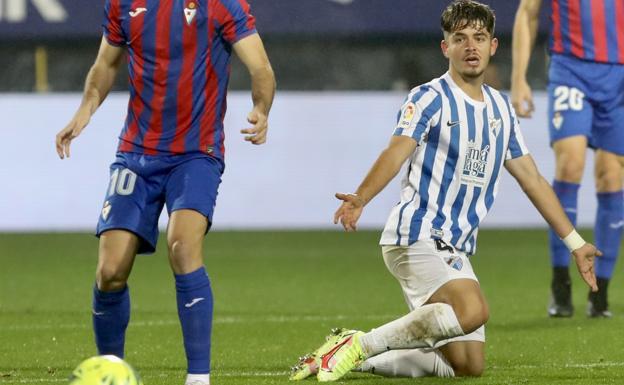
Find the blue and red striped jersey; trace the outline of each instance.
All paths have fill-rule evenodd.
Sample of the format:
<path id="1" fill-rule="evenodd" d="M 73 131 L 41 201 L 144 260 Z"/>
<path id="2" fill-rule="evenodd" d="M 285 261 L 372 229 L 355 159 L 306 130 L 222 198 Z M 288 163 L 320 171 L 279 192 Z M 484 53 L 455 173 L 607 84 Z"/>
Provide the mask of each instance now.
<path id="1" fill-rule="evenodd" d="M 203 152 L 222 160 L 224 155 L 224 138 L 223 121 L 226 110 L 226 95 L 229 77 L 232 46 L 239 40 L 255 32 L 255 19 L 251 14 L 246 0 L 105 0 L 104 36 L 110 44 L 127 47 L 130 96 L 126 121 L 120 136 L 118 151 L 143 153 L 152 155 Z"/>
<path id="2" fill-rule="evenodd" d="M 571 55 L 584 60 L 606 63 L 615 63 L 624 64 L 624 0 L 552 0 L 552 28 L 550 46 L 551 52 L 560 54 Z"/>

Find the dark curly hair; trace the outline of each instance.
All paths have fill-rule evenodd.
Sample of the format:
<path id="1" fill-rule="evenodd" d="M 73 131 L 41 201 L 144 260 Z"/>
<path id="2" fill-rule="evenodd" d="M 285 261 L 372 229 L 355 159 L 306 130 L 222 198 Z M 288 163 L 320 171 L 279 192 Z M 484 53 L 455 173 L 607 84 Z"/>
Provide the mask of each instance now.
<path id="1" fill-rule="evenodd" d="M 441 26 L 443 31 L 447 33 L 452 33 L 470 26 L 476 26 L 484 28 L 489 32 L 490 36 L 494 36 L 495 22 L 495 16 L 494 12 L 489 6 L 473 0 L 455 0 L 443 11 L 441 18 Z"/>

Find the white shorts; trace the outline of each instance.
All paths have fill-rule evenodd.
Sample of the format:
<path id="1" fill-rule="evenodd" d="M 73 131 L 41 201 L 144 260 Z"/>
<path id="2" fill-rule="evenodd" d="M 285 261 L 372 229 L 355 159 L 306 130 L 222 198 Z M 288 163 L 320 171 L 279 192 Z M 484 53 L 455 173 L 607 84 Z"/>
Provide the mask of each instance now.
<path id="1" fill-rule="evenodd" d="M 436 245 L 436 240 L 420 240 L 410 246 L 396 246 L 382 245 L 382 251 L 385 263 L 391 274 L 399 281 L 406 301 L 410 310 L 417 308 L 425 304 L 438 289 L 451 280 L 460 279 L 470 279 L 478 282 L 468 257 L 465 253 L 456 250 L 442 243 L 444 250 L 440 250 Z M 485 342 L 485 329 L 482 325 L 472 333 L 438 342 L 436 348 L 451 342 L 464 341 L 476 341 Z"/>

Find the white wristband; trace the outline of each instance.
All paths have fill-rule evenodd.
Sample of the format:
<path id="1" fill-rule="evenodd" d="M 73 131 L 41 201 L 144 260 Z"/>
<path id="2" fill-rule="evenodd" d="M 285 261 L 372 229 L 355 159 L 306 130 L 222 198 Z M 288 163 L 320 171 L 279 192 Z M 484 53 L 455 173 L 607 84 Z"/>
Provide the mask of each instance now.
<path id="1" fill-rule="evenodd" d="M 578 234 L 576 230 L 574 230 L 568 235 L 562 239 L 563 242 L 570 252 L 572 252 L 577 249 L 581 247 L 586 243 L 582 237 Z"/>

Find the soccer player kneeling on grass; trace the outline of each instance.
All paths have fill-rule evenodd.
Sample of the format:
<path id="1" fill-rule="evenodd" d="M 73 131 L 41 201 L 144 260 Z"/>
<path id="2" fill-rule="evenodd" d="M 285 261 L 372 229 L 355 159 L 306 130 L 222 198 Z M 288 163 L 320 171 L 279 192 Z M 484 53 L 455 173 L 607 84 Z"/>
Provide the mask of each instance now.
<path id="1" fill-rule="evenodd" d="M 365 205 L 383 189 L 407 161 L 407 172 L 402 183 L 401 200 L 391 212 L 380 241 L 386 266 L 399 281 L 410 310 L 405 316 L 365 333 L 361 331 L 341 329 L 335 331 L 317 351 L 303 358 L 294 369 L 290 379 L 297 380 L 317 373 L 319 381 L 336 381 L 353 369 L 385 376 L 479 376 L 484 368 L 485 324 L 489 316 L 488 307 L 468 257 L 475 253 L 478 227 L 492 206 L 503 166 L 511 173 L 534 205 L 572 253 L 582 278 L 593 290 L 597 290 L 592 261 L 601 253 L 577 234 L 549 184 L 540 174 L 525 145 L 515 113 L 506 96 L 484 84 L 484 72 L 499 43 L 493 36 L 495 16 L 490 8 L 475 1 L 459 0 L 449 5 L 442 15 L 443 40 L 441 44 L 442 52 L 449 60 L 449 70 L 444 75 L 412 90 L 402 107 L 393 137 L 354 194 L 335 194 L 343 203 L 335 214 L 334 222 L 343 224 L 346 231 L 353 231 Z"/>

